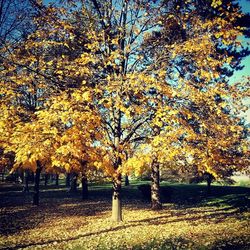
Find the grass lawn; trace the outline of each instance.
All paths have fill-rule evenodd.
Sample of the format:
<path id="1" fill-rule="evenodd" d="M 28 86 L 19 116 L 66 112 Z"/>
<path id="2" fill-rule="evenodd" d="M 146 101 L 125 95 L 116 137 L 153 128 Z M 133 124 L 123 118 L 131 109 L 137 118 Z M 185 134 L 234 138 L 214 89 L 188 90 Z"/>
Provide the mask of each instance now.
<path id="1" fill-rule="evenodd" d="M 41 205 L 38 207 L 31 205 L 32 194 L 22 194 L 21 186 L 15 185 L 0 184 L 0 249 L 115 249 L 221 249 L 250 249 L 249 209 L 250 188 L 233 186 L 213 186 L 211 195 L 207 196 L 205 186 L 201 185 L 169 184 L 172 191 L 171 197 L 164 197 L 163 211 L 150 211 L 150 203 L 144 200 L 137 186 L 142 183 L 135 182 L 128 187 L 123 187 L 123 223 L 114 223 L 110 222 L 111 210 L 111 188 L 110 184 L 102 185 L 90 185 L 90 196 L 88 200 L 82 202 L 80 192 L 73 195 L 67 192 L 65 186 L 56 187 L 52 185 L 45 187 L 41 186 Z"/>

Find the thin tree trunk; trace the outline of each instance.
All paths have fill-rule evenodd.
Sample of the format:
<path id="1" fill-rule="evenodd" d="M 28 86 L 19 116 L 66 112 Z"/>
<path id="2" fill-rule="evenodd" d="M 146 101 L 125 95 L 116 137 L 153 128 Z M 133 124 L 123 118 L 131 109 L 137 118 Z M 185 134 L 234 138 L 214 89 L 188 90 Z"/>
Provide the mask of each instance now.
<path id="1" fill-rule="evenodd" d="M 42 168 L 40 161 L 37 160 L 37 168 L 35 174 L 35 181 L 34 192 L 33 201 L 33 205 L 39 205 L 39 192 L 40 176 Z"/>
<path id="2" fill-rule="evenodd" d="M 125 176 L 125 186 L 129 186 L 129 179 L 127 173 Z"/>
<path id="3" fill-rule="evenodd" d="M 71 173 L 70 186 L 69 192 L 72 192 L 73 193 L 77 191 L 77 177 L 78 177 L 77 173 L 73 173 L 75 172 Z"/>
<path id="4" fill-rule="evenodd" d="M 15 175 L 15 182 L 18 183 L 22 183 L 23 182 L 23 178 L 24 178 L 23 172 L 20 172 L 20 170 L 18 170 Z"/>
<path id="5" fill-rule="evenodd" d="M 153 210 L 158 210 L 162 209 L 162 204 L 160 198 L 160 178 L 159 169 L 159 165 L 154 162 L 153 161 L 151 168 L 151 176 L 152 180 L 151 187 L 151 206 Z"/>
<path id="6" fill-rule="evenodd" d="M 120 156 L 118 156 L 115 163 L 113 167 L 116 172 L 113 178 L 113 185 L 112 206 L 112 215 L 111 219 L 115 222 L 119 222 L 122 221 L 122 214 L 121 193 L 121 185 L 122 187 L 121 178 L 121 173 L 117 172 L 122 163 L 122 160 Z M 114 143 L 115 149 L 118 151 L 114 152 L 118 154 L 122 153 L 119 148 L 120 148 L 121 144 L 122 127 L 121 126 L 122 113 L 120 109 L 115 109 L 114 112 L 114 118 L 116 122 L 114 129 L 115 132 L 114 137 Z M 124 64 L 123 67 L 125 66 Z"/>
<path id="7" fill-rule="evenodd" d="M 82 190 L 82 200 L 88 199 L 88 186 L 87 177 L 85 173 L 83 173 L 81 178 Z"/>
<path id="8" fill-rule="evenodd" d="M 23 171 L 19 174 L 19 175 L 21 179 L 21 182 L 24 183 L 25 181 L 25 172 L 27 170 L 25 170 Z"/>
<path id="9" fill-rule="evenodd" d="M 83 160 L 82 162 L 81 160 L 82 173 L 81 177 L 82 191 L 82 200 L 88 199 L 88 182 L 86 173 L 87 171 L 87 166 L 88 162 Z"/>
<path id="10" fill-rule="evenodd" d="M 47 186 L 49 178 L 49 174 L 47 173 L 45 173 L 44 185 Z"/>
<path id="11" fill-rule="evenodd" d="M 66 187 L 70 187 L 70 175 L 71 177 L 70 173 L 66 173 Z"/>
<path id="12" fill-rule="evenodd" d="M 207 179 L 207 194 L 210 195 L 211 193 L 211 182 L 212 184 L 213 176 L 210 174 L 208 174 Z"/>
<path id="13" fill-rule="evenodd" d="M 31 175 L 31 183 L 34 184 L 35 180 L 34 172 L 32 172 Z"/>
<path id="14" fill-rule="evenodd" d="M 55 178 L 56 184 L 54 185 L 59 186 L 59 174 L 56 174 Z"/>
<path id="15" fill-rule="evenodd" d="M 211 193 L 211 181 L 209 180 L 207 180 L 207 194 L 210 195 Z"/>
<path id="16" fill-rule="evenodd" d="M 113 188 L 112 205 L 112 220 L 116 222 L 118 222 L 122 221 L 122 214 L 121 197 L 121 174 L 118 174 L 116 178 L 113 179 Z"/>
<path id="17" fill-rule="evenodd" d="M 24 173 L 24 179 L 23 177 L 24 181 L 23 184 L 24 182 L 23 191 L 24 193 L 28 193 L 29 191 L 29 170 L 25 170 Z"/>

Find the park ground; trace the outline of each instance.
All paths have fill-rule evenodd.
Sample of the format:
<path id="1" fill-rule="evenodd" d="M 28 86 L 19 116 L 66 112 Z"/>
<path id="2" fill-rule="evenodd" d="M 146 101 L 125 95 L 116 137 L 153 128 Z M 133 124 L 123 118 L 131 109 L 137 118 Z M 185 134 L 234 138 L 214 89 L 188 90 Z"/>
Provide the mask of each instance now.
<path id="1" fill-rule="evenodd" d="M 62 184 L 58 187 L 51 185 L 45 187 L 41 185 L 41 201 L 38 207 L 32 205 L 32 193 L 23 195 L 21 185 L 0 183 L 0 249 L 108 249 L 132 249 L 136 250 L 143 249 L 226 249 L 245 250 L 250 249 L 250 237 L 249 208 L 250 188 L 246 186 L 213 186 L 211 194 L 207 196 L 205 185 L 175 184 L 161 184 L 171 186 L 171 197 L 164 197 L 163 209 L 159 211 L 151 211 L 149 202 L 143 198 L 137 187 L 142 182 L 134 182 L 129 186 L 123 188 L 123 221 L 119 223 L 110 222 L 111 210 L 111 184 L 91 184 L 89 199 L 82 202 L 80 192 L 72 195 Z"/>

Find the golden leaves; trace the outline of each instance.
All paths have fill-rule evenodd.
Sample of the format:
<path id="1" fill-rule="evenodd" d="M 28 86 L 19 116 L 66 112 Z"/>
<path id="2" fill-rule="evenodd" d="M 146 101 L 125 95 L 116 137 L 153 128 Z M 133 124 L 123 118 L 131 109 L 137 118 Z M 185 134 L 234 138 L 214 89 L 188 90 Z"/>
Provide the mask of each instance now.
<path id="1" fill-rule="evenodd" d="M 221 4 L 222 6 L 222 0 L 212 0 L 211 6 L 214 8 L 216 8 L 220 6 Z"/>
<path id="2" fill-rule="evenodd" d="M 126 166 L 131 172 L 134 165 L 139 174 L 151 160 L 146 156 L 150 152 L 162 163 L 176 160 L 185 161 L 188 156 L 196 153 L 206 160 L 207 167 L 214 164 L 202 152 L 206 147 L 211 154 L 210 158 L 220 160 L 212 145 L 225 149 L 234 143 L 239 135 L 232 119 L 227 117 L 226 110 L 232 107 L 232 98 L 238 99 L 237 107 L 240 107 L 240 95 L 219 83 L 221 73 L 220 68 L 233 62 L 233 58 L 225 54 L 216 53 L 217 45 L 237 45 L 236 37 L 240 35 L 241 29 L 231 24 L 241 15 L 237 11 L 225 12 L 207 20 L 198 16 L 194 6 L 186 13 L 179 4 L 176 11 L 166 16 L 157 16 L 151 19 L 150 5 L 137 7 L 141 10 L 142 19 L 132 21 L 133 25 L 118 26 L 113 30 L 99 28 L 96 21 L 84 7 L 72 12 L 66 8 L 48 7 L 47 12 L 36 19 L 37 30 L 13 50 L 12 59 L 24 66 L 9 64 L 5 73 L 11 90 L 3 88 L 11 107 L 17 107 L 12 103 L 25 103 L 28 95 L 32 97 L 29 101 L 34 105 L 23 112 L 19 117 L 25 117 L 27 124 L 35 124 L 17 134 L 16 121 L 11 119 L 11 126 L 5 121 L 0 120 L 1 132 L 6 125 L 4 141 L 12 134 L 12 142 L 20 147 L 24 144 L 15 140 L 15 136 L 20 137 L 30 132 L 28 148 L 21 150 L 19 161 L 47 158 L 55 165 L 60 165 L 68 171 L 75 166 L 79 169 L 80 160 L 86 160 L 95 167 L 112 174 L 115 160 L 124 161 L 129 151 L 132 161 Z M 152 52 L 150 45 L 141 41 L 145 33 L 148 34 L 144 38 L 150 41 L 154 31 L 147 29 L 147 25 L 158 25 L 160 41 L 154 41 Z M 192 140 L 202 141 L 203 147 L 196 151 L 189 145 Z M 216 143 L 224 136 L 234 136 L 231 142 Z M 171 29 L 178 31 L 173 41 L 168 40 Z M 221 1 L 212 1 L 212 7 L 216 8 L 221 6 Z M 136 142 L 147 144 L 145 148 L 135 147 Z M 32 152 L 29 159 L 23 150 Z M 40 152 L 29 151 L 33 147 L 37 148 Z M 149 21 L 144 28 L 143 20 Z M 208 140 L 214 133 L 216 138 Z M 126 3 L 130 8 L 135 4 Z M 215 100 L 218 95 L 222 101 Z M 19 110 L 12 113 L 16 116 Z M 189 0 L 184 4 L 192 4 Z M 103 158 L 98 157 L 98 151 Z M 35 112 L 37 108 L 42 110 Z"/>
<path id="3" fill-rule="evenodd" d="M 99 185 L 90 188 L 95 193 L 99 192 L 105 198 L 101 200 L 94 198 L 81 203 L 75 199 L 69 199 L 65 193 L 66 200 L 58 196 L 58 191 L 48 190 L 44 192 L 49 199 L 43 198 L 43 207 L 34 209 L 30 204 L 10 206 L 8 196 L 2 205 L 0 247 L 11 248 L 24 247 L 28 245 L 39 248 L 73 249 L 77 248 L 84 249 L 121 249 L 142 248 L 146 246 L 150 248 L 161 248 L 174 247 L 184 249 L 193 249 L 223 246 L 221 242 L 236 246 L 244 246 L 248 243 L 249 232 L 247 231 L 249 212 L 245 211 L 239 213 L 238 209 L 228 204 L 232 196 L 220 196 L 220 198 L 208 198 L 206 203 L 184 206 L 178 206 L 174 203 L 164 203 L 162 212 L 157 212 L 149 210 L 149 204 L 141 201 L 124 200 L 124 221 L 118 224 L 109 222 L 109 197 L 104 196 L 106 190 L 109 185 Z M 178 200 L 186 200 L 187 195 L 197 200 L 197 194 L 204 189 L 198 186 L 182 185 L 171 185 L 176 192 Z M 139 196 L 136 183 L 127 188 L 125 192 L 132 192 Z M 232 194 L 234 198 L 245 205 L 242 195 Z M 32 219 L 32 223 L 26 223 Z M 52 197 L 54 202 L 50 201 Z"/>

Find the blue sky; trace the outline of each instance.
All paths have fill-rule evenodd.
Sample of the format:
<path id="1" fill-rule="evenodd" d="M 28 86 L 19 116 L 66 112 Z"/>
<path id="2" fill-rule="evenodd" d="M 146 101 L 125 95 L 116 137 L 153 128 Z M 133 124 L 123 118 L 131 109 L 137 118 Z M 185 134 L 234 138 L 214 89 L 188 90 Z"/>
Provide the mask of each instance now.
<path id="1" fill-rule="evenodd" d="M 250 75 L 250 56 L 249 56 L 245 58 L 242 63 L 244 66 L 243 70 L 235 72 L 231 80 L 232 82 L 240 80 L 241 77 L 243 76 Z M 240 0 L 239 2 L 242 8 L 242 11 L 245 13 L 250 13 L 250 1 L 244 0 Z M 248 43 L 248 46 L 250 50 L 250 39 L 244 39 L 246 44 Z"/>
<path id="2" fill-rule="evenodd" d="M 242 63 L 244 66 L 243 70 L 235 72 L 233 76 L 231 78 L 231 82 L 235 82 L 239 81 L 242 77 L 249 75 L 250 75 L 250 56 L 249 56 L 245 58 Z M 250 13 L 250 1 L 244 0 L 240 0 L 239 2 L 242 8 L 242 11 L 245 13 Z M 248 110 L 243 115 L 246 119 L 247 123 L 250 123 L 250 108 L 248 108 Z M 245 39 L 245 41 L 250 49 L 250 39 Z M 250 98 L 249 98 L 244 102 L 250 106 Z"/>

